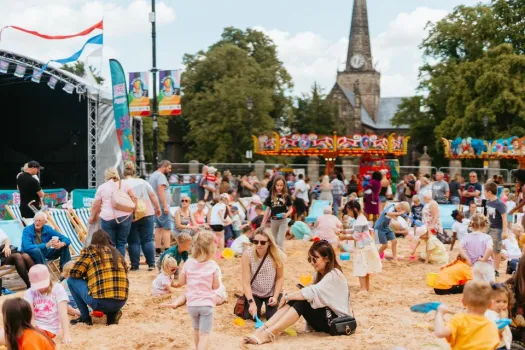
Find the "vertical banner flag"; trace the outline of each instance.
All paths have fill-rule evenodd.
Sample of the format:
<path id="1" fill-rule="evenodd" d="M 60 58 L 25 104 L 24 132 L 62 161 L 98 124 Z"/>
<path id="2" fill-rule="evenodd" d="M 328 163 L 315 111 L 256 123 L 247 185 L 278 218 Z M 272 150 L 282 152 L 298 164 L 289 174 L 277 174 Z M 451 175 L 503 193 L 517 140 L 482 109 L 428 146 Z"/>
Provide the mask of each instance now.
<path id="1" fill-rule="evenodd" d="M 57 77 L 51 76 L 48 82 L 48 86 L 52 89 L 54 89 L 58 81 Z"/>
<path id="2" fill-rule="evenodd" d="M 2 60 L 0 60 L 0 73 L 4 73 L 4 74 L 8 72 L 9 62 Z"/>
<path id="3" fill-rule="evenodd" d="M 116 126 L 116 130 L 119 144 L 121 148 L 123 161 L 131 160 L 131 161 L 135 162 L 135 152 L 132 132 L 131 127 L 131 118 L 129 114 L 125 73 L 120 63 L 114 59 L 110 59 L 110 67 L 113 96 L 113 103 L 114 115 Z"/>
<path id="4" fill-rule="evenodd" d="M 181 107 L 180 84 L 180 71 L 178 70 L 159 71 L 159 94 L 158 99 L 159 115 L 164 116 L 182 115 Z"/>
<path id="5" fill-rule="evenodd" d="M 35 69 L 33 69 L 33 73 L 34 73 L 31 79 L 33 82 L 38 83 L 40 82 L 41 78 L 43 73 L 38 71 L 35 67 Z"/>
<path id="6" fill-rule="evenodd" d="M 150 102 L 148 93 L 149 85 L 148 72 L 136 72 L 134 73 L 129 73 L 129 90 L 128 99 L 130 114 L 132 116 L 150 116 Z"/>
<path id="7" fill-rule="evenodd" d="M 19 64 L 19 65 L 16 66 L 16 70 L 15 71 L 14 76 L 21 78 L 23 78 L 25 74 L 26 68 L 25 66 Z"/>

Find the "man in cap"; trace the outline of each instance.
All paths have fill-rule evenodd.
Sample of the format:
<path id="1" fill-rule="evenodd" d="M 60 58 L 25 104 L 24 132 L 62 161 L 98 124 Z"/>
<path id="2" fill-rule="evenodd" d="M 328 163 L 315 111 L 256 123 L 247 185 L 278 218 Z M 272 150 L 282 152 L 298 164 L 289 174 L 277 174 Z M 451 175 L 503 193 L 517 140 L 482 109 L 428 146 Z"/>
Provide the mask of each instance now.
<path id="1" fill-rule="evenodd" d="M 33 205 L 38 209 L 42 208 L 44 193 L 40 186 L 40 182 L 33 177 L 40 171 L 40 164 L 36 161 L 31 161 L 27 163 L 27 167 L 21 175 L 17 177 L 17 184 L 20 194 L 20 210 L 23 218 L 34 218 L 34 213 L 29 206 L 30 202 L 34 201 Z"/>

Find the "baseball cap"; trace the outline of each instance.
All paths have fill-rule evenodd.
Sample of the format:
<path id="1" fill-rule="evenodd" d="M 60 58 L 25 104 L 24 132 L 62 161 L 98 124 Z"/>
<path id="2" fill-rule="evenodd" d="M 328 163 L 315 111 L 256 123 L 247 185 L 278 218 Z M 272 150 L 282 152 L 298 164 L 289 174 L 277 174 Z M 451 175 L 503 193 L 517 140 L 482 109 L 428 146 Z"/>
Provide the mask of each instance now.
<path id="1" fill-rule="evenodd" d="M 27 165 L 28 168 L 40 168 L 40 164 L 36 161 L 33 160 L 33 161 L 28 162 Z"/>
<path id="2" fill-rule="evenodd" d="M 50 284 L 50 275 L 47 266 L 41 264 L 37 264 L 30 268 L 28 274 L 31 285 L 31 290 L 37 290 L 47 288 Z"/>

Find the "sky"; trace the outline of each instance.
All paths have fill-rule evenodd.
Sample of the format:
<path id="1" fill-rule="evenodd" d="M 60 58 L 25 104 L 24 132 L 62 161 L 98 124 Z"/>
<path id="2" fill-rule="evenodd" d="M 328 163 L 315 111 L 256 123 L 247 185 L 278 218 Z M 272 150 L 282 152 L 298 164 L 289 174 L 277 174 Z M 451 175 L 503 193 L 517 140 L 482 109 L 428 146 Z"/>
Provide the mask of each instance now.
<path id="1" fill-rule="evenodd" d="M 193 0 L 189 1 L 157 0 L 157 68 L 162 69 L 183 69 L 182 60 L 184 54 L 206 49 L 220 38 L 223 28 L 229 26 L 245 29 L 249 27 L 264 31 L 276 43 L 279 57 L 293 78 L 295 95 L 307 93 L 315 81 L 328 93 L 335 81 L 337 69 L 342 69 L 346 58 L 353 0 L 268 0 L 264 1 L 228 0 Z M 104 53 L 102 58 L 91 57 L 89 63 L 101 70 L 103 76 L 109 77 L 108 58 L 119 59 L 127 73 L 151 70 L 151 26 L 147 15 L 151 10 L 151 0 L 0 0 L 0 27 L 13 25 L 51 35 L 64 35 L 78 32 L 104 19 Z M 381 92 L 383 97 L 411 96 L 416 94 L 418 69 L 422 61 L 421 53 L 418 47 L 425 35 L 425 23 L 438 21 L 458 5 L 473 5 L 480 0 L 368 0 L 368 11 L 374 63 L 382 75 Z M 64 40 L 45 40 L 8 28 L 1 33 L 0 49 L 13 52 L 43 61 L 68 57 L 80 49 L 89 36 Z M 81 60 L 96 48 L 88 46 Z"/>

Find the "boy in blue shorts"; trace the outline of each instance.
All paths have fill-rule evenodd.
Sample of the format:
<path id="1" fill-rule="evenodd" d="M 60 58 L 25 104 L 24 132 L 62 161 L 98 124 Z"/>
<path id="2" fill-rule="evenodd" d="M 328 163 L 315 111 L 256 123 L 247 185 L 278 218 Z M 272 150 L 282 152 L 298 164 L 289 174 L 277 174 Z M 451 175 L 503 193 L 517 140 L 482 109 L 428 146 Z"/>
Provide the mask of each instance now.
<path id="1" fill-rule="evenodd" d="M 397 243 L 395 234 L 390 227 L 392 219 L 396 219 L 401 216 L 407 216 L 411 210 L 410 205 L 406 202 L 400 202 L 400 203 L 388 205 L 383 211 L 378 219 L 374 224 L 374 228 L 378 237 L 379 242 L 381 246 L 379 250 L 380 257 L 383 258 L 384 256 L 384 252 L 388 247 L 388 242 L 392 240 L 392 258 L 394 262 L 398 263 L 397 256 Z"/>
<path id="2" fill-rule="evenodd" d="M 182 233 L 177 236 L 177 245 L 172 246 L 161 254 L 157 263 L 157 267 L 161 272 L 162 261 L 165 256 L 171 256 L 176 260 L 179 267 L 176 272 L 174 276 L 178 276 L 179 272 L 181 269 L 181 263 L 187 261 L 192 244 L 192 237 L 186 233 Z"/>

